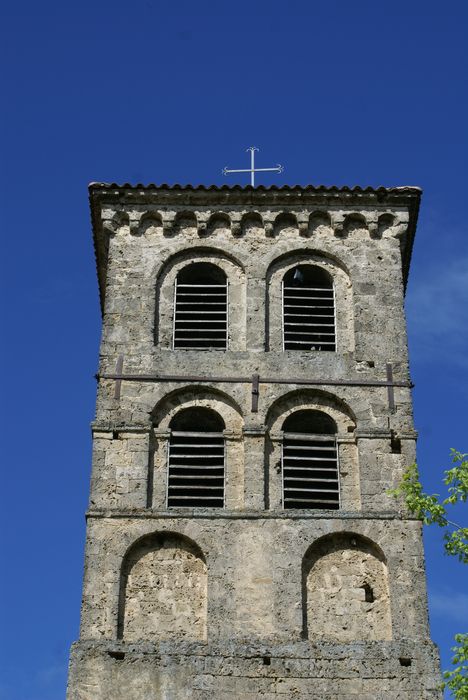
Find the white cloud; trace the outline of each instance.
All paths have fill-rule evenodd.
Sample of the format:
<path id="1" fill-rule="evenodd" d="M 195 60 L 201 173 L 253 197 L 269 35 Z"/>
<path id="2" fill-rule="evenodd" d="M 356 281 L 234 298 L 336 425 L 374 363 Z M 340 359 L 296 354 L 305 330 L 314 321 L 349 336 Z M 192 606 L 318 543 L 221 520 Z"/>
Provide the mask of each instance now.
<path id="1" fill-rule="evenodd" d="M 468 619 L 468 594 L 461 593 L 457 593 L 453 591 L 445 590 L 434 590 L 433 592 L 429 591 L 429 607 L 432 614 L 439 617 L 450 618 L 457 620 L 464 620 Z"/>
<path id="2" fill-rule="evenodd" d="M 427 360 L 446 358 L 452 363 L 468 368 L 468 257 L 449 262 L 441 260 L 438 265 L 425 270 L 425 275 L 414 278 L 409 288 L 406 307 L 412 356 L 417 355 L 418 359 Z"/>

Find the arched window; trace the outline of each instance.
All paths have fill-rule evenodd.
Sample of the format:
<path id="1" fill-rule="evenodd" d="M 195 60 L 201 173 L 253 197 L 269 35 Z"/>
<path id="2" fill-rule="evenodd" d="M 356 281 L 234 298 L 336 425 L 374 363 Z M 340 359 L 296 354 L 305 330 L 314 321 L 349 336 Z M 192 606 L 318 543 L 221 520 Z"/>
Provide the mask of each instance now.
<path id="1" fill-rule="evenodd" d="M 169 442 L 168 457 L 167 507 L 224 507 L 225 460 L 224 421 L 215 411 L 202 407 L 182 409 L 170 422 L 171 433 Z"/>
<path id="2" fill-rule="evenodd" d="M 283 508 L 288 509 L 294 508 L 321 509 L 339 509 L 340 502 L 337 450 L 336 443 L 336 425 L 333 419 L 325 413 L 315 410 L 307 409 L 297 411 L 289 416 L 283 424 L 282 464 L 283 486 Z"/>
<path id="3" fill-rule="evenodd" d="M 333 281 L 329 274 L 322 268 L 314 265 L 304 264 L 292 268 L 285 274 L 282 284 L 283 308 L 283 350 L 318 350 L 335 351 L 336 347 L 335 326 L 335 306 Z"/>
<path id="4" fill-rule="evenodd" d="M 174 323 L 173 342 L 173 348 L 201 350 L 215 349 L 226 350 L 228 342 L 228 282 L 225 273 L 218 267 L 210 263 L 193 263 L 182 269 L 177 276 L 175 283 Z"/>

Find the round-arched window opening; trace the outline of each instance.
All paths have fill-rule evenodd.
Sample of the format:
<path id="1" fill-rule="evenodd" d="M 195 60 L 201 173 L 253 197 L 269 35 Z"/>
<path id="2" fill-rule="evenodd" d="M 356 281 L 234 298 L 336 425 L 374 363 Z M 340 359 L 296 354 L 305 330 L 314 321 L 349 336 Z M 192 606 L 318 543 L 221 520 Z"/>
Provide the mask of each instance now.
<path id="1" fill-rule="evenodd" d="M 320 267 L 308 264 L 302 264 L 292 268 L 284 275 L 284 282 L 285 286 L 302 287 L 312 286 L 313 287 L 322 287 L 325 289 L 333 287 L 333 281 L 330 275 L 327 271 Z"/>
<path id="2" fill-rule="evenodd" d="M 225 284 L 226 280 L 226 275 L 222 269 L 211 263 L 202 262 L 198 263 L 193 263 L 188 265 L 181 270 L 178 275 L 178 280 L 180 284 Z"/>
<path id="3" fill-rule="evenodd" d="M 327 414 L 313 409 L 304 409 L 291 414 L 283 423 L 282 463 L 283 507 L 287 509 L 338 509 L 340 505 L 340 497 L 336 435 L 337 429 L 335 421 Z"/>
<path id="4" fill-rule="evenodd" d="M 170 422 L 170 436 L 168 454 L 168 480 L 167 501 L 168 507 L 219 507 L 224 507 L 225 471 L 225 443 L 223 431 L 225 427 L 223 419 L 214 410 L 204 407 L 192 407 L 180 410 Z"/>
<path id="5" fill-rule="evenodd" d="M 294 266 L 285 274 L 282 282 L 283 302 L 283 349 L 306 351 L 311 350 L 336 351 L 335 304 L 334 288 L 332 278 L 327 271 L 320 267 L 308 264 Z"/>
<path id="6" fill-rule="evenodd" d="M 228 343 L 228 280 L 223 270 L 213 264 L 201 262 L 187 265 L 178 273 L 175 284 L 174 332 L 173 343 L 174 349 L 210 350 L 226 350 Z"/>
<path id="7" fill-rule="evenodd" d="M 169 426 L 171 430 L 176 431 L 215 432 L 222 432 L 225 428 L 225 424 L 221 416 L 212 409 L 204 407 L 190 407 L 179 411 L 172 419 Z"/>
<path id="8" fill-rule="evenodd" d="M 337 428 L 335 421 L 327 414 L 321 411 L 310 409 L 304 409 L 292 413 L 284 422 L 282 428 L 283 432 L 311 434 L 336 434 Z"/>

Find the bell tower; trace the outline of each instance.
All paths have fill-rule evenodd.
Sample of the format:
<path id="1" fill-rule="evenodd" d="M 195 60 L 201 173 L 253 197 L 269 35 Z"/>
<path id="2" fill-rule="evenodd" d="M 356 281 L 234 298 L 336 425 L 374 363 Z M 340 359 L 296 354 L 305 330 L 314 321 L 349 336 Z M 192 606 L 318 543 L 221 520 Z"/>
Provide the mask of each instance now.
<path id="1" fill-rule="evenodd" d="M 103 321 L 96 410 L 80 637 L 71 650 L 68 700 L 312 700 L 441 699 L 437 652 L 429 637 L 421 524 L 388 495 L 416 454 L 403 301 L 421 193 L 418 188 L 137 186 L 91 183 L 90 198 Z"/>

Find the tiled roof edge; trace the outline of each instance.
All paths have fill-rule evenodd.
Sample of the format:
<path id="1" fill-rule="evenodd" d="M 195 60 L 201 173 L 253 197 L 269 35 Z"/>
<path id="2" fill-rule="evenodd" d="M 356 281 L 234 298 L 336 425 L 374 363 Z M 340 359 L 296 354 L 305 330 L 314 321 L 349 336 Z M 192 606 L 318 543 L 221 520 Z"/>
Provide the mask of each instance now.
<path id="1" fill-rule="evenodd" d="M 92 182 L 88 186 L 90 191 L 101 190 L 153 190 L 176 191 L 198 191 L 202 192 L 215 191 L 221 191 L 225 192 L 232 191 L 238 192 L 242 191 L 249 192 L 259 191 L 264 192 L 299 192 L 303 191 L 312 192 L 323 192 L 338 193 L 342 192 L 361 193 L 390 193 L 401 194 L 408 193 L 421 194 L 422 189 L 417 186 L 386 187 L 382 186 L 374 187 L 370 186 L 362 187 L 358 185 L 352 187 L 348 186 L 305 185 L 285 185 L 279 186 L 275 185 L 267 186 L 261 185 L 254 187 L 250 185 L 243 186 L 239 185 L 189 185 L 176 184 L 170 185 L 165 183 L 159 184 L 151 183 L 145 184 L 139 183 L 135 184 L 127 183 L 120 184 L 116 183 Z"/>
<path id="2" fill-rule="evenodd" d="M 99 284 L 101 311 L 104 312 L 105 278 L 100 274 L 99 261 L 102 256 L 107 257 L 107 238 L 105 251 L 98 251 L 98 238 L 97 233 L 99 225 L 98 204 L 101 192 L 129 191 L 180 192 L 224 192 L 243 193 L 253 195 L 257 193 L 277 193 L 337 195 L 344 194 L 351 194 L 376 196 L 378 200 L 382 200 L 389 195 L 393 195 L 397 202 L 401 194 L 404 204 L 409 207 L 410 218 L 407 242 L 405 248 L 402 252 L 402 266 L 404 289 L 406 290 L 416 227 L 422 192 L 422 188 L 415 186 L 380 187 L 343 186 L 307 185 L 259 186 L 221 185 L 173 185 L 163 184 L 159 185 L 152 183 L 146 185 L 125 183 L 120 185 L 116 183 L 91 182 L 88 186 L 91 209 L 91 216 L 97 273 Z"/>

